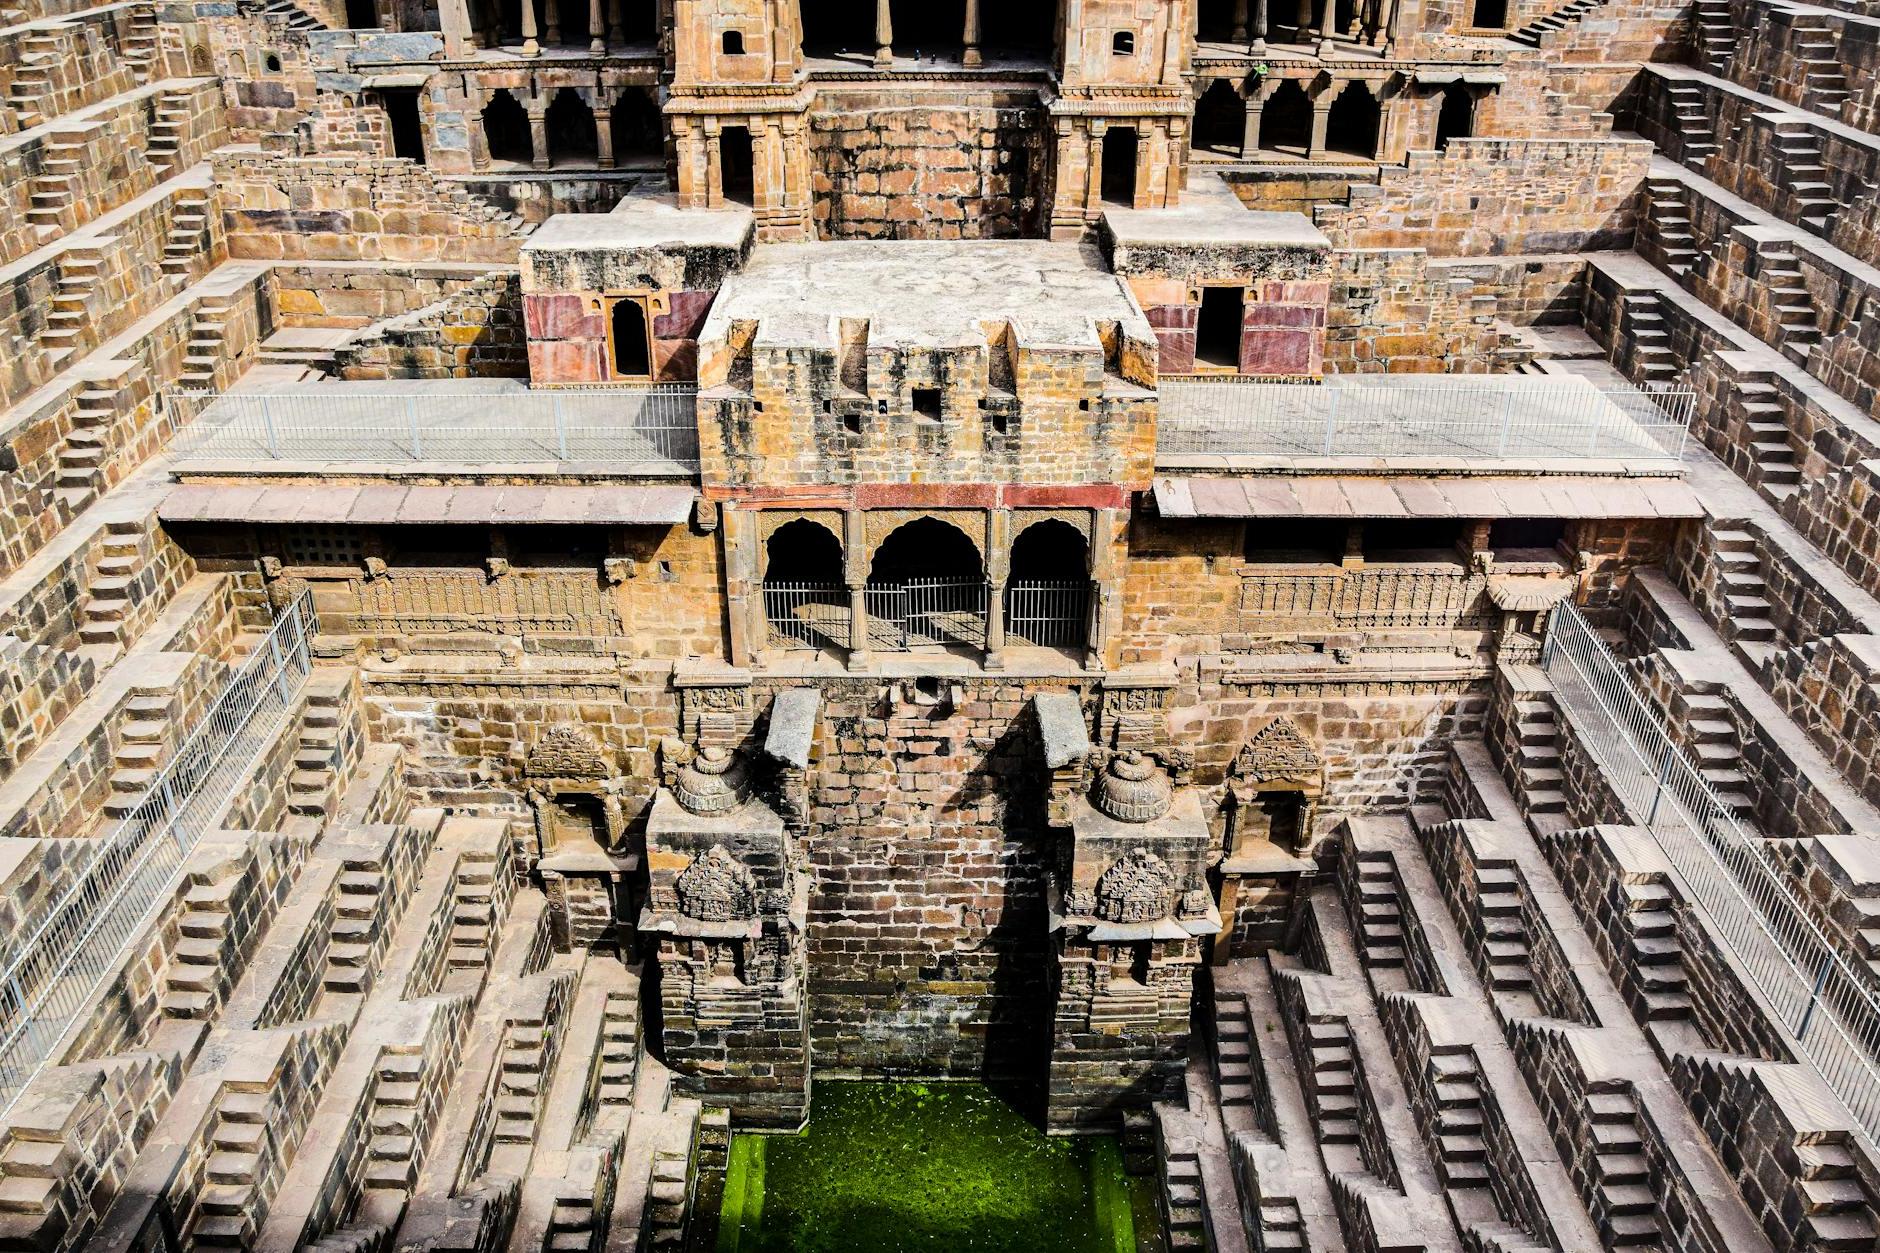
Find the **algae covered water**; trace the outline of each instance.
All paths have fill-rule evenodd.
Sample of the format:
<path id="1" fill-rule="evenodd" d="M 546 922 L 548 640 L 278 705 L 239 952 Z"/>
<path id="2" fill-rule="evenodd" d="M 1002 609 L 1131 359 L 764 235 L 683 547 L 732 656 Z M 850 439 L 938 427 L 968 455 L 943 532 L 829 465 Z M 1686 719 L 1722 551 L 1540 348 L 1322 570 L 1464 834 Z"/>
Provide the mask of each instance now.
<path id="1" fill-rule="evenodd" d="M 1162 1248 L 1153 1180 L 1127 1177 L 1117 1143 L 1112 1137 L 1048 1137 L 1004 1101 L 980 1084 L 819 1082 L 808 1127 L 794 1136 L 737 1135 L 732 1142 L 717 1243 L 718 1253 L 916 1253 L 955 1249 L 979 1253 L 1149 1253 Z"/>

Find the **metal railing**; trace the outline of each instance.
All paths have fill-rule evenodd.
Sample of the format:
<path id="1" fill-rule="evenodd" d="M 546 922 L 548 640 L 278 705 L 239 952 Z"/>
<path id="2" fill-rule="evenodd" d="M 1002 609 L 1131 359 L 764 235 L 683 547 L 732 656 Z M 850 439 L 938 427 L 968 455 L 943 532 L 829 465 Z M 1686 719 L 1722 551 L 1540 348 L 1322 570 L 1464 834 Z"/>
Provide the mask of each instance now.
<path id="1" fill-rule="evenodd" d="M 1614 459 L 1632 462 L 1671 463 L 1683 456 L 1693 400 L 1691 391 L 1606 388 L 1574 376 L 1486 375 L 1355 375 L 1329 377 L 1319 384 L 1168 378 L 1159 382 L 1158 455 L 1261 456 L 1287 458 L 1350 457 L 1413 457 L 1511 460 Z"/>
<path id="2" fill-rule="evenodd" d="M 765 612 L 772 647 L 847 647 L 851 630 L 851 607 L 848 589 L 842 583 L 785 582 L 767 582 L 763 586 Z"/>
<path id="3" fill-rule="evenodd" d="M 698 466 L 697 388 L 692 383 L 568 390 L 466 388 L 441 381 L 405 391 L 376 391 L 339 383 L 292 392 L 171 392 L 168 405 L 200 411 L 173 445 L 178 461 L 267 460 L 334 462 L 490 464 L 551 461 L 583 461 L 693 470 Z"/>
<path id="4" fill-rule="evenodd" d="M 82 853 L 82 863 L 68 872 L 69 881 L 48 904 L 20 919 L 0 955 L 0 1113 L 7 1109 L 48 1060 L 105 978 L 171 894 L 189 855 L 286 724 L 310 670 L 309 638 L 314 628 L 310 596 L 304 595 L 287 607 L 251 655 L 238 668 L 127 817 Z"/>
<path id="5" fill-rule="evenodd" d="M 1696 907 L 1700 908 L 1826 1084 L 1846 1104 L 1870 1139 L 1880 1142 L 1880 979 L 1822 927 L 1755 832 L 1744 830 L 1669 732 L 1661 716 L 1576 609 L 1566 605 L 1554 612 L 1541 662 L 1579 739 L 1600 766 L 1602 774 L 1683 879 Z"/>
<path id="6" fill-rule="evenodd" d="M 1087 641 L 1092 585 L 1089 581 L 1036 580 L 1011 580 L 1005 591 L 1005 630 L 1008 641 L 1041 647 L 1083 648 Z"/>
<path id="7" fill-rule="evenodd" d="M 903 651 L 922 646 L 961 645 L 984 648 L 989 586 L 984 579 L 923 577 L 896 584 L 870 583 L 864 590 L 871 648 L 889 651 Z"/>

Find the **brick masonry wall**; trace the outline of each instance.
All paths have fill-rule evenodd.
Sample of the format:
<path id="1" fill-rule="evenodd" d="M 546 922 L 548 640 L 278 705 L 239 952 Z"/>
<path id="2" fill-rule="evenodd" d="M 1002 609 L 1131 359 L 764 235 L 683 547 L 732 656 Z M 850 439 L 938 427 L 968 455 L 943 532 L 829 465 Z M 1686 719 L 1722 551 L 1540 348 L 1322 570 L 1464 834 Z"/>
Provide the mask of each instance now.
<path id="1" fill-rule="evenodd" d="M 1350 204 L 1319 206 L 1315 223 L 1341 248 L 1423 248 L 1434 256 L 1471 256 L 1629 248 L 1638 198 L 1652 151 L 1649 143 L 1627 140 L 1585 141 L 1469 138 L 1454 141 L 1444 153 L 1412 153 L 1403 169 L 1385 168 L 1376 187 L 1354 185 Z"/>
<path id="2" fill-rule="evenodd" d="M 907 92 L 821 91 L 808 122 L 815 233 L 823 239 L 965 239 L 1037 236 L 1041 225 L 1048 174 L 1045 118 L 1032 93 L 979 89 L 963 98 L 955 86 L 925 99 L 910 99 Z"/>
<path id="3" fill-rule="evenodd" d="M 345 379 L 529 377 L 518 274 L 502 273 L 467 284 L 429 305 L 369 327 L 337 353 L 335 374 Z"/>
<path id="4" fill-rule="evenodd" d="M 1466 286 L 1447 271 L 1435 269 L 1423 251 L 1397 248 L 1361 251 L 1335 250 L 1325 349 L 1327 373 L 1483 373 L 1494 368 L 1502 344 L 1496 325 L 1496 301 L 1480 296 L 1473 281 Z"/>
<path id="5" fill-rule="evenodd" d="M 225 202 L 231 255 L 239 258 L 305 260 L 475 261 L 515 265 L 523 229 L 507 215 L 454 186 L 434 180 L 426 168 L 406 159 L 365 156 L 291 156 L 229 149 L 216 154 L 215 177 Z"/>

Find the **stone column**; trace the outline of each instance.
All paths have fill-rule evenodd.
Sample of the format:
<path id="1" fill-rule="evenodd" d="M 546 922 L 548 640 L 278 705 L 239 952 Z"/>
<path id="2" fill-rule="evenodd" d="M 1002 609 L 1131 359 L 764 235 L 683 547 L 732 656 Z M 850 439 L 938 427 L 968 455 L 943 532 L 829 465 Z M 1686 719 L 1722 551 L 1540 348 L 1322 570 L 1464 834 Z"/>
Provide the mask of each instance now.
<path id="1" fill-rule="evenodd" d="M 1320 56 L 1330 55 L 1334 50 L 1334 38 L 1337 32 L 1336 18 L 1337 14 L 1337 0 L 1324 0 L 1324 8 L 1320 28 L 1320 40 L 1317 51 Z"/>
<path id="2" fill-rule="evenodd" d="M 547 43 L 552 46 L 560 44 L 562 38 L 560 14 L 560 0 L 545 0 L 545 33 Z"/>
<path id="3" fill-rule="evenodd" d="M 597 165 L 603 169 L 613 169 L 615 161 L 611 128 L 611 108 L 595 107 L 592 112 L 595 120 L 597 143 Z"/>
<path id="4" fill-rule="evenodd" d="M 463 56 L 474 43 L 474 36 L 468 0 L 440 0 L 439 9 L 440 29 L 444 39 L 446 55 L 450 57 Z"/>
<path id="5" fill-rule="evenodd" d="M 606 37 L 610 45 L 618 45 L 625 42 L 624 19 L 624 0 L 607 0 L 607 30 Z"/>
<path id="6" fill-rule="evenodd" d="M 868 647 L 869 626 L 864 583 L 853 583 L 849 585 L 850 601 L 850 644 L 846 666 L 852 671 L 866 670 L 872 662 Z"/>
<path id="7" fill-rule="evenodd" d="M 965 0 L 965 12 L 963 36 L 964 49 L 963 64 L 968 67 L 976 67 L 982 65 L 982 56 L 979 48 L 980 32 L 980 0 Z"/>
<path id="8" fill-rule="evenodd" d="M 520 0 L 520 11 L 523 39 L 522 56 L 533 57 L 540 54 L 540 45 L 538 41 L 534 0 Z"/>
<path id="9" fill-rule="evenodd" d="M 1241 156 L 1243 160 L 1259 149 L 1259 135 L 1263 104 L 1271 93 L 1269 82 L 1273 76 L 1267 74 L 1251 97 L 1245 99 L 1246 109 L 1243 122 L 1243 135 L 1241 147 Z"/>
<path id="10" fill-rule="evenodd" d="M 722 173 L 720 158 L 720 132 L 716 125 L 707 127 L 705 142 L 705 171 L 706 181 L 704 206 L 710 208 L 722 207 L 723 202 Z"/>
<path id="11" fill-rule="evenodd" d="M 1232 41 L 1239 42 L 1247 40 L 1248 34 L 1249 5 L 1247 0 L 1235 0 L 1233 15 L 1233 25 L 1231 36 Z"/>
<path id="12" fill-rule="evenodd" d="M 532 164 L 535 169 L 544 170 L 550 168 L 551 162 L 546 125 L 546 101 L 537 102 L 533 101 L 528 106 L 532 145 Z"/>
<path id="13" fill-rule="evenodd" d="M 1085 208 L 1087 217 L 1094 218 L 1100 207 L 1102 195 L 1102 161 L 1103 137 L 1109 125 L 1099 119 L 1089 123 L 1087 133 Z"/>
<path id="14" fill-rule="evenodd" d="M 875 39 L 877 44 L 874 62 L 877 68 L 890 68 L 893 60 L 892 41 L 892 26 L 890 0 L 876 0 L 876 22 Z"/>
<path id="15" fill-rule="evenodd" d="M 1253 54 L 1263 54 L 1266 50 L 1266 39 L 1268 23 L 1268 0 L 1253 0 L 1249 52 Z"/>
<path id="16" fill-rule="evenodd" d="M 1295 34 L 1294 43 L 1303 44 L 1309 40 L 1312 21 L 1312 0 L 1299 0 L 1294 22 Z"/>
<path id="17" fill-rule="evenodd" d="M 869 636 L 870 626 L 865 597 L 870 555 L 867 549 L 865 514 L 859 510 L 850 510 L 844 516 L 844 559 L 845 581 L 850 591 L 850 644 L 846 667 L 852 671 L 866 670 L 870 665 Z"/>
<path id="18" fill-rule="evenodd" d="M 607 49 L 605 34 L 605 19 L 603 9 L 603 0 L 589 0 L 589 11 L 590 53 L 597 56 L 605 54 Z"/>
<path id="19" fill-rule="evenodd" d="M 1307 158 L 1321 158 L 1325 155 L 1330 108 L 1341 85 L 1335 82 L 1323 90 L 1313 101 L 1313 116 Z"/>
<path id="20" fill-rule="evenodd" d="M 997 509 L 988 514 L 988 533 L 986 571 L 989 583 L 986 622 L 986 646 L 984 666 L 987 670 L 1004 669 L 1006 664 L 1003 653 L 1006 643 L 1004 599 L 1010 571 L 1010 513 L 1003 509 Z"/>

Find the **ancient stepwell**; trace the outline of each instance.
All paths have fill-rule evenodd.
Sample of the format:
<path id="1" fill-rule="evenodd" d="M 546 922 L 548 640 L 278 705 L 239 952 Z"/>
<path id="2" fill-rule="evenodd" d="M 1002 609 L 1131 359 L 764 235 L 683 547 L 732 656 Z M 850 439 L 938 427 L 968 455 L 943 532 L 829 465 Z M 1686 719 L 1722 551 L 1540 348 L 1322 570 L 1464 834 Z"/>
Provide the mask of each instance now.
<path id="1" fill-rule="evenodd" d="M 0 1 L 0 1253 L 746 1253 L 830 1247 L 1356 1253 L 1872 1253 L 1880 1235 L 1880 6 L 1867 0 L 123 0 Z"/>

